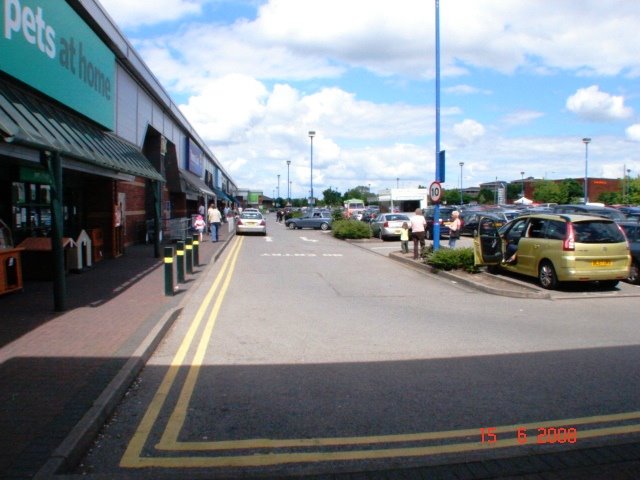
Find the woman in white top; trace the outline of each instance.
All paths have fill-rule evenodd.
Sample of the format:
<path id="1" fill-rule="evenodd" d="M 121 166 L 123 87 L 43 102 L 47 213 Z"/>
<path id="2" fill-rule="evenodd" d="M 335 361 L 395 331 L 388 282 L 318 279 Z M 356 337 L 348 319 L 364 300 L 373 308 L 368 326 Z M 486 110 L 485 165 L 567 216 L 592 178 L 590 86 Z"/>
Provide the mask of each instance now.
<path id="1" fill-rule="evenodd" d="M 411 222 L 412 237 L 413 241 L 414 249 L 414 259 L 418 259 L 422 250 L 425 246 L 425 236 L 426 220 L 421 209 L 417 208 L 414 216 L 410 218 Z M 420 246 L 420 250 L 418 250 L 418 243 Z"/>

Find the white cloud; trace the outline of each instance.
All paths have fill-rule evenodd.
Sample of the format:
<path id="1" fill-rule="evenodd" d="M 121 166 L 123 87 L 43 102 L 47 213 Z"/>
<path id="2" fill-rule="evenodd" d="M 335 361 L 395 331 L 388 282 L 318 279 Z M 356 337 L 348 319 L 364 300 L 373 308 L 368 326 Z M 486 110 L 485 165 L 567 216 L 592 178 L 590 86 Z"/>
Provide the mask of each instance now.
<path id="1" fill-rule="evenodd" d="M 628 127 L 625 131 L 626 135 L 628 139 L 636 142 L 640 142 L 640 124 L 635 124 Z"/>
<path id="2" fill-rule="evenodd" d="M 461 122 L 454 125 L 452 130 L 454 135 L 457 137 L 458 141 L 465 145 L 472 144 L 485 135 L 485 127 L 477 121 L 470 119 L 466 119 Z"/>
<path id="3" fill-rule="evenodd" d="M 584 119 L 595 121 L 615 120 L 627 118 L 633 114 L 632 109 L 624 105 L 624 97 L 613 95 L 600 91 L 598 85 L 593 85 L 589 87 L 580 89 L 573 95 L 568 98 L 566 102 L 566 108 Z"/>
<path id="4" fill-rule="evenodd" d="M 260 122 L 264 114 L 264 103 L 267 96 L 267 91 L 261 83 L 250 77 L 239 75 L 229 75 L 219 79 L 210 81 L 200 93 L 191 97 L 187 104 L 180 107 L 187 118 L 195 125 L 196 129 L 203 138 L 214 143 L 223 142 L 238 142 L 246 139 L 247 133 L 252 126 Z"/>
<path id="5" fill-rule="evenodd" d="M 457 85 L 443 89 L 444 93 L 455 95 L 472 95 L 476 94 L 491 95 L 491 90 L 481 89 L 469 85 L 461 84 Z"/>
<path id="6" fill-rule="evenodd" d="M 304 196 L 309 182 L 309 128 L 319 132 L 314 140 L 314 179 L 319 186 L 338 188 L 370 183 L 374 189 L 395 185 L 395 178 L 427 185 L 433 178 L 434 115 L 428 82 L 415 104 L 382 100 L 384 93 L 357 94 L 360 71 L 387 77 L 389 88 L 434 76 L 434 4 L 420 0 L 397 0 L 390 9 L 388 0 L 353 1 L 327 0 L 321 4 L 304 0 L 265 0 L 254 18 L 224 23 L 224 18 L 207 19 L 209 0 L 101 0 L 120 26 L 127 27 L 129 37 L 156 76 L 172 95 L 181 94 L 185 115 L 233 177 L 244 186 L 263 189 L 269 195 L 278 175 L 286 172 L 286 160 L 291 160 L 291 178 L 295 192 Z M 537 2 L 478 0 L 449 0 L 440 3 L 443 76 L 461 76 L 481 69 L 479 80 L 448 80 L 443 117 L 470 118 L 442 131 L 449 162 L 465 161 L 465 184 L 493 179 L 498 164 L 501 178 L 519 178 L 522 169 L 540 177 L 551 161 L 566 170 L 557 176 L 580 175 L 582 145 L 573 132 L 561 137 L 539 136 L 533 128 L 543 114 L 551 126 L 553 113 L 539 111 L 553 103 L 555 109 L 566 99 L 546 98 L 539 104 L 521 101 L 533 95 L 504 97 L 513 113 L 504 116 L 501 87 L 521 73 L 557 77 L 557 90 L 565 89 L 560 73 L 630 77 L 640 76 L 640 57 L 636 52 L 637 20 L 640 16 L 640 2 L 617 0 L 584 3 L 576 0 L 545 2 L 543 16 Z M 565 102 L 567 109 L 588 120 L 608 121 L 629 118 L 633 111 L 622 97 L 603 92 L 596 85 L 578 91 Z M 631 158 L 633 142 L 606 139 L 611 158 Z M 502 128 L 527 124 L 532 130 L 528 138 L 508 138 Z M 167 24 L 164 35 L 150 28 L 153 39 L 145 38 L 145 25 Z M 637 123 L 627 129 L 627 139 L 640 141 Z M 339 83 L 355 67 L 349 89 Z M 482 95 L 491 95 L 492 107 L 485 107 Z M 594 145 L 594 167 L 599 159 Z M 464 107 L 465 117 L 457 117 Z"/>
<path id="7" fill-rule="evenodd" d="M 521 125 L 528 124 L 544 116 L 543 112 L 526 110 L 511 113 L 507 115 L 503 118 L 503 122 L 508 126 L 517 126 Z"/>
<path id="8" fill-rule="evenodd" d="M 121 28 L 134 28 L 141 25 L 152 25 L 168 21 L 173 21 L 184 17 L 197 15 L 201 13 L 203 4 L 208 0 L 139 0 L 135 1 L 127 0 L 101 0 L 108 12 L 116 21 Z"/>

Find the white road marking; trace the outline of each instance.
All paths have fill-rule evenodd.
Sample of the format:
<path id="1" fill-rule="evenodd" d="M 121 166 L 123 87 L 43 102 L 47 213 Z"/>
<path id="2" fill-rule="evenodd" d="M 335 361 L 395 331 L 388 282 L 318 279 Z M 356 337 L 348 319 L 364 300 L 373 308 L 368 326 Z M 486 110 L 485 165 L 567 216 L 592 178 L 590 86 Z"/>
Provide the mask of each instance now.
<path id="1" fill-rule="evenodd" d="M 265 241 L 268 242 L 273 242 L 273 238 L 268 236 L 266 238 L 265 236 Z"/>
<path id="2" fill-rule="evenodd" d="M 314 239 L 309 239 L 306 237 L 300 237 L 303 241 L 312 242 L 318 242 L 318 240 Z"/>

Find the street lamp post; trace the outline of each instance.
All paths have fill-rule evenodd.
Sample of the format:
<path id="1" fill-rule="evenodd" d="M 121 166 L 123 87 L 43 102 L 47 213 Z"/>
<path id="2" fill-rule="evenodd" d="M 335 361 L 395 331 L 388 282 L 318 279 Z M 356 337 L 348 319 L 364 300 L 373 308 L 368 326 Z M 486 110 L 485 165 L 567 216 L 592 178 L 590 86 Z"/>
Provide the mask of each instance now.
<path id="1" fill-rule="evenodd" d="M 629 203 L 630 203 L 630 174 L 631 170 L 627 168 L 626 172 L 627 176 L 626 180 L 627 180 L 626 184 L 627 184 L 626 192 L 627 192 L 626 198 L 626 202 Z"/>
<path id="2" fill-rule="evenodd" d="M 289 160 L 286 161 L 287 165 L 287 203 L 289 204 L 291 200 L 290 184 L 289 173 L 291 161 Z"/>
<path id="3" fill-rule="evenodd" d="M 588 204 L 588 145 L 591 141 L 591 138 L 586 137 L 582 139 L 582 140 L 585 145 L 585 167 L 584 190 L 584 204 Z"/>
<path id="4" fill-rule="evenodd" d="M 313 184 L 313 138 L 315 135 L 315 131 L 309 131 L 308 134 L 310 138 L 310 203 L 310 207 L 313 208 L 314 201 Z"/>
<path id="5" fill-rule="evenodd" d="M 463 199 L 463 170 L 464 162 L 459 162 L 460 170 L 460 203 L 462 206 L 464 202 Z"/>
<path id="6" fill-rule="evenodd" d="M 279 200 L 280 196 L 280 174 L 277 174 L 277 197 Z"/>
<path id="7" fill-rule="evenodd" d="M 524 188 L 524 171 L 521 171 L 521 196 L 523 199 L 525 195 Z"/>

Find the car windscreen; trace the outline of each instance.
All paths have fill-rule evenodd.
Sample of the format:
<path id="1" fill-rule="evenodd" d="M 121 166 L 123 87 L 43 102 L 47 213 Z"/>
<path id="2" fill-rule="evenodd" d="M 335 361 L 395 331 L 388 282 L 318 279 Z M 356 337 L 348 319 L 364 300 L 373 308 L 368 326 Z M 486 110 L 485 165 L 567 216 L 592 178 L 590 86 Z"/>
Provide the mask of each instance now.
<path id="1" fill-rule="evenodd" d="M 387 215 L 386 218 L 387 221 L 410 221 L 409 217 L 408 217 L 405 215 Z"/>
<path id="2" fill-rule="evenodd" d="M 262 219 L 262 215 L 259 213 L 255 212 L 243 212 L 240 216 L 240 218 L 245 219 Z"/>
<path id="3" fill-rule="evenodd" d="M 615 223 L 610 221 L 584 221 L 582 222 L 574 222 L 573 224 L 575 240 L 578 243 L 617 243 L 624 242 L 625 238 L 623 234 Z"/>

